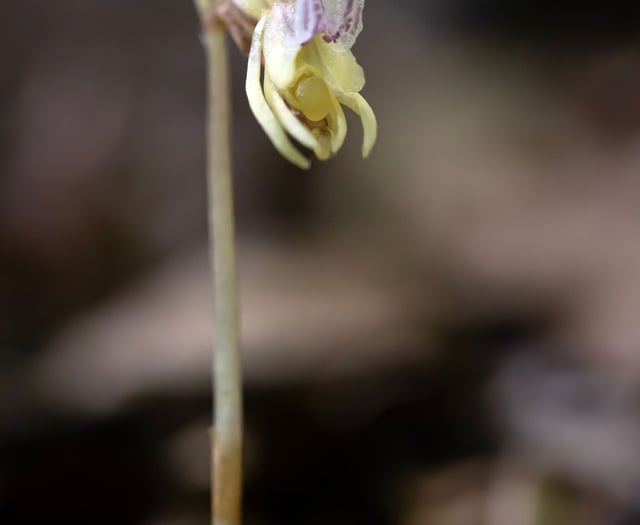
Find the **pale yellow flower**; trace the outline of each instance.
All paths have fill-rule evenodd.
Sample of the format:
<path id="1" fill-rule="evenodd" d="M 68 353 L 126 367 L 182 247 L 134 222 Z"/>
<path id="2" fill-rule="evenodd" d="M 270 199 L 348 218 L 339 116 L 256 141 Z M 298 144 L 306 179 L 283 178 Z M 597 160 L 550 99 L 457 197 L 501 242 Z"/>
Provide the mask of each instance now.
<path id="1" fill-rule="evenodd" d="M 362 154 L 367 157 L 376 141 L 377 127 L 375 116 L 370 106 L 360 94 L 365 82 L 364 73 L 350 50 L 362 27 L 362 11 L 365 0 L 233 0 L 236 6 L 249 16 L 257 20 L 250 47 L 246 84 L 246 90 L 250 106 L 257 120 L 279 152 L 291 162 L 302 168 L 308 168 L 311 162 L 293 144 L 290 137 L 314 152 L 317 158 L 324 160 L 336 153 L 343 144 L 347 131 L 343 105 L 360 115 L 364 130 Z"/>

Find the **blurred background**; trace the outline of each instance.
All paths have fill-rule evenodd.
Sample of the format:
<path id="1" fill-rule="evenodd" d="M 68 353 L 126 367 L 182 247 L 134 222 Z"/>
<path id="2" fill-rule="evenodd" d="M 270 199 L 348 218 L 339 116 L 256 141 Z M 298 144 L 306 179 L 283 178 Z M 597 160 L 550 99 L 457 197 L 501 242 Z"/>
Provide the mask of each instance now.
<path id="1" fill-rule="evenodd" d="M 303 173 L 280 159 L 254 121 L 244 97 L 244 58 L 233 48 L 234 145 L 242 291 L 247 433 L 246 525 L 634 525 L 640 520 L 640 9 L 618 0 L 600 3 L 489 0 L 368 1 L 363 32 L 354 50 L 369 79 L 364 94 L 377 112 L 380 139 L 369 161 L 358 158 L 362 133 L 355 117 L 346 144 L 339 157 Z M 206 229 L 203 53 L 194 7 L 189 0 L 126 1 L 114 0 L 3 1 L 0 19 L 0 366 L 0 524 L 43 523 L 194 525 L 208 523 L 208 427 L 210 418 L 210 308 Z"/>

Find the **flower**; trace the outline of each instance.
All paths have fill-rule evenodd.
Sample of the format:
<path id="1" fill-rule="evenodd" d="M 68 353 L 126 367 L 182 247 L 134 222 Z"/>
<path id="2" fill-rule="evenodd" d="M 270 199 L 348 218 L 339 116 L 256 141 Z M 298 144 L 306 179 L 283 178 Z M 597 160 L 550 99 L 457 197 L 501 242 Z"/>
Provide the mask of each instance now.
<path id="1" fill-rule="evenodd" d="M 350 50 L 362 28 L 362 13 L 365 0 L 233 0 L 234 4 L 247 16 L 257 20 L 250 45 L 246 83 L 246 91 L 252 112 L 278 151 L 291 162 L 302 168 L 310 168 L 310 161 L 293 144 L 290 137 L 314 152 L 318 159 L 326 160 L 341 148 L 347 132 L 347 125 L 342 106 L 348 107 L 360 116 L 364 130 L 362 154 L 367 157 L 376 141 L 377 123 L 372 109 L 360 94 L 365 82 L 364 73 Z"/>

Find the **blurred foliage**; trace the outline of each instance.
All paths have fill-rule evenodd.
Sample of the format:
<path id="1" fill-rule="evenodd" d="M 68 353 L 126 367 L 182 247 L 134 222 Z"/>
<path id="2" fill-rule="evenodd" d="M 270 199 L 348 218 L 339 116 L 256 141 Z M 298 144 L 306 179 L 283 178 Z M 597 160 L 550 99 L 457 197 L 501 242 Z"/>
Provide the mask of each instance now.
<path id="1" fill-rule="evenodd" d="M 488 0 L 368 2 L 358 56 L 368 74 L 365 93 L 380 119 L 380 141 L 369 162 L 361 162 L 357 119 L 341 157 L 301 174 L 276 156 L 249 113 L 243 92 L 244 58 L 233 51 L 235 165 L 242 269 L 248 439 L 246 520 L 248 524 L 528 524 L 533 523 L 634 524 L 639 486 L 637 392 L 640 381 L 638 310 L 640 121 L 639 8 L 619 1 L 600 4 Z M 47 2 L 6 0 L 0 22 L 0 367 L 0 523 L 206 523 L 208 510 L 209 322 L 204 165 L 204 68 L 192 3 L 164 0 L 152 4 L 108 0 Z"/>

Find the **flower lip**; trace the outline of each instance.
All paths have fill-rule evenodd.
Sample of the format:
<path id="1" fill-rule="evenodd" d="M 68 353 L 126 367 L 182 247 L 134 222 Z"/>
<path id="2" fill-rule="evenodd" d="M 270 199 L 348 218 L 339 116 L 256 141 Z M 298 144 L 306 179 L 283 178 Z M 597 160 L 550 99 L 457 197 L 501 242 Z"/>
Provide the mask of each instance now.
<path id="1" fill-rule="evenodd" d="M 323 120 L 331 110 L 331 101 L 329 91 L 323 79 L 316 77 L 307 77 L 299 80 L 294 89 L 295 99 L 299 106 L 299 108 L 306 117 L 311 121 L 317 122 Z"/>

